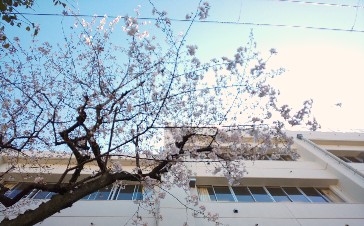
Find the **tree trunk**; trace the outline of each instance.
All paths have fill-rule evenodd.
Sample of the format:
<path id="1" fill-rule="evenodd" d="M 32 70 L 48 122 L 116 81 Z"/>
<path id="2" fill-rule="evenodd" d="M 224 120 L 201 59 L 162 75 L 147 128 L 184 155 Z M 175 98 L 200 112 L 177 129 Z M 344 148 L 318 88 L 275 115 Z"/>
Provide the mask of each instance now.
<path id="1" fill-rule="evenodd" d="M 15 218 L 10 220 L 4 219 L 0 224 L 0 226 L 24 226 L 33 225 L 42 221 L 63 209 L 70 207 L 74 203 L 82 198 L 87 195 L 113 183 L 117 180 L 131 180 L 135 181 L 137 177 L 134 177 L 131 175 L 123 172 L 115 174 L 111 174 L 107 172 L 95 180 L 81 185 L 73 191 L 62 195 L 59 194 L 55 195 L 48 201 L 39 205 L 40 206 L 33 210 L 27 210 L 22 214 Z"/>

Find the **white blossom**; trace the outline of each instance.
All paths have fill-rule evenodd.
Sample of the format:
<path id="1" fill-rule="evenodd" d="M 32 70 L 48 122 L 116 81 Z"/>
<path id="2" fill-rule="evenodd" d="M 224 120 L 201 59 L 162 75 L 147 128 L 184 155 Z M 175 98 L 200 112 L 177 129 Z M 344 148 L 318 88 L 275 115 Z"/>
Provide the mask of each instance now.
<path id="1" fill-rule="evenodd" d="M 34 183 L 39 184 L 43 184 L 44 182 L 44 178 L 42 177 L 37 177 L 34 179 Z"/>
<path id="2" fill-rule="evenodd" d="M 195 45 L 188 45 L 185 47 L 187 47 L 189 55 L 193 56 L 194 54 L 195 56 L 196 50 L 199 48 Z"/>
<path id="3" fill-rule="evenodd" d="M 198 9 L 199 9 L 198 15 L 200 20 L 206 19 L 208 17 L 209 9 L 210 11 L 210 6 L 208 2 L 204 2 Z"/>
<path id="4" fill-rule="evenodd" d="M 123 171 L 122 165 L 121 162 L 117 161 L 116 162 L 112 162 L 111 172 L 115 173 L 119 173 Z"/>

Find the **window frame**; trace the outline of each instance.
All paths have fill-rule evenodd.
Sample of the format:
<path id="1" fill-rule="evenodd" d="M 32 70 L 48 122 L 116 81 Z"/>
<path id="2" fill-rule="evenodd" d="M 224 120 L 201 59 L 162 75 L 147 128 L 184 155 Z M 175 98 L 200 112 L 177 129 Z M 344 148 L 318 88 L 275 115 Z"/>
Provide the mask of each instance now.
<path id="1" fill-rule="evenodd" d="M 248 192 L 250 196 L 253 201 L 253 202 L 257 202 L 255 198 L 250 190 L 248 186 L 237 186 L 233 187 L 229 186 L 231 188 L 233 196 L 235 197 L 236 202 L 242 202 L 244 201 L 239 201 L 234 191 L 234 188 L 238 188 L 237 189 L 241 188 L 245 188 Z M 249 202 L 243 202 L 246 203 L 251 203 Z"/>
<path id="2" fill-rule="evenodd" d="M 230 193 L 232 198 L 234 201 L 235 203 L 237 200 L 234 193 L 231 188 L 230 186 L 211 186 L 214 192 L 215 198 L 217 202 L 231 202 L 231 201 L 226 200 L 222 200 L 220 201 L 218 198 L 217 192 L 216 193 L 215 187 L 227 187 Z M 218 194 L 222 194 L 220 193 L 218 193 Z"/>
<path id="3" fill-rule="evenodd" d="M 255 202 L 257 202 L 270 203 L 266 201 L 257 201 L 257 199 L 254 195 L 250 188 L 262 188 L 263 190 L 271 201 L 269 202 L 275 202 L 275 201 L 269 192 L 265 187 L 266 186 L 247 186 L 247 188 L 252 196 Z"/>
<path id="4" fill-rule="evenodd" d="M 268 192 L 271 196 L 275 203 L 276 202 L 278 203 L 282 201 L 276 201 L 276 199 L 274 199 L 274 195 L 272 195 L 268 188 L 279 188 L 285 195 L 288 199 L 288 202 L 293 202 L 293 201 L 286 192 L 281 186 L 264 186 Z"/>
<path id="5" fill-rule="evenodd" d="M 278 203 L 282 202 L 285 203 L 289 202 L 296 203 L 320 203 L 322 204 L 329 203 L 333 204 L 338 203 L 345 203 L 345 200 L 341 196 L 337 194 L 328 187 L 297 187 L 291 186 L 293 187 L 285 186 L 236 186 L 232 187 L 232 186 L 208 185 L 197 186 L 198 195 L 200 201 L 205 202 L 203 201 L 214 202 L 230 202 L 253 203 L 251 202 L 272 203 L 270 202 Z M 228 188 L 233 199 L 233 201 L 229 201 L 225 200 L 219 201 L 214 187 L 224 187 Z M 257 199 L 252 192 L 250 188 L 259 188 L 263 189 L 268 197 L 269 197 L 270 201 L 257 201 Z M 240 188 L 244 188 L 248 191 L 252 201 L 239 201 L 235 192 Z M 284 193 L 288 200 L 286 201 L 277 201 L 274 197 L 269 190 L 269 188 L 278 188 Z M 305 188 L 314 189 L 318 196 L 322 198 L 325 202 L 315 201 L 301 189 Z M 304 201 L 300 201 L 292 197 L 284 188 L 290 188 L 295 189 L 300 194 L 296 194 L 302 196 Z M 206 189 L 210 188 L 213 194 L 208 193 L 208 200 L 201 200 L 200 195 L 199 188 L 206 188 Z M 332 192 L 340 201 L 336 201 L 332 200 L 319 190 L 321 189 L 326 189 Z M 214 196 L 214 200 L 210 199 Z"/>
<path id="6" fill-rule="evenodd" d="M 331 201 L 320 192 L 319 191 L 319 190 L 314 187 L 298 187 L 298 188 L 306 197 L 311 203 L 332 203 L 332 201 Z M 300 188 L 312 188 L 326 201 L 324 202 L 315 202 Z"/>
<path id="7" fill-rule="evenodd" d="M 152 194 L 152 189 L 147 189 L 147 193 L 143 186 L 139 184 L 122 185 L 123 186 L 133 186 L 133 193 L 131 199 L 122 199 L 118 200 L 117 198 L 120 193 L 123 189 L 121 189 L 121 185 L 117 185 L 113 184 L 100 189 L 90 194 L 89 194 L 79 200 L 88 201 L 94 201 L 113 200 L 117 201 L 126 200 L 124 201 L 130 200 L 137 201 L 144 200 L 145 195 L 151 198 Z M 39 189 L 33 189 L 26 195 L 22 198 L 28 199 L 41 200 L 46 200 L 51 198 L 55 193 L 53 192 L 43 191 Z M 14 183 L 4 185 L 9 187 L 8 191 L 3 194 L 9 198 L 13 198 L 22 191 L 27 182 L 20 182 Z M 104 199 L 98 199 L 98 194 L 108 187 L 112 187 L 107 191 L 109 191 L 107 197 Z M 43 192 L 44 193 L 43 198 L 36 198 Z"/>

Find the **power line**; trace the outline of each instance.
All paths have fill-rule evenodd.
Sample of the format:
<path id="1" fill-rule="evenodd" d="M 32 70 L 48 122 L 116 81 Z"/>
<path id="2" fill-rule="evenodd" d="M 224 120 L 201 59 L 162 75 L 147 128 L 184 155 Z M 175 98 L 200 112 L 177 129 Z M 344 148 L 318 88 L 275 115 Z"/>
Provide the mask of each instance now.
<path id="1" fill-rule="evenodd" d="M 304 4 L 311 5 L 323 6 L 338 7 L 356 8 L 363 8 L 364 10 L 364 6 L 358 5 L 339 4 L 332 3 L 318 2 L 305 1 L 295 0 L 268 0 L 271 1 L 285 2 L 292 3 Z"/>
<path id="2" fill-rule="evenodd" d="M 353 32 L 360 33 L 364 33 L 364 30 L 348 29 L 339 28 L 321 27 L 310 26 L 298 25 L 278 24 L 266 23 L 242 22 L 226 21 L 210 20 L 196 20 L 195 23 L 202 23 L 223 24 L 238 25 L 253 26 L 270 27 L 293 28 L 310 29 L 317 30 L 330 31 Z M 33 16 L 44 16 L 67 17 L 76 17 L 103 18 L 104 16 L 85 14 L 72 15 L 68 14 L 45 13 L 24 13 L 20 12 L 18 13 L 3 13 L 5 14 L 9 14 Z M 180 19 L 170 18 L 169 17 L 170 21 L 179 22 L 191 22 L 191 20 L 187 19 Z M 144 20 L 152 20 L 156 21 L 157 19 L 158 18 L 148 17 L 140 17 L 137 19 Z M 118 16 L 108 16 L 108 18 L 115 18 Z M 287 0 L 278 0 L 281 1 L 289 1 Z M 124 18 L 126 17 L 122 17 L 120 18 Z"/>
<path id="3" fill-rule="evenodd" d="M 197 21 L 195 22 L 206 23 L 211 23 L 228 24 L 241 25 L 260 26 L 282 27 L 285 28 L 293 28 L 312 29 L 318 30 L 335 31 L 354 32 L 364 33 L 364 30 L 345 29 L 339 28 L 320 27 L 310 26 L 297 25 L 279 24 L 263 23 L 243 22 L 220 21 L 209 20 L 205 20 L 207 21 Z M 175 20 L 178 21 L 182 21 L 180 20 Z"/>

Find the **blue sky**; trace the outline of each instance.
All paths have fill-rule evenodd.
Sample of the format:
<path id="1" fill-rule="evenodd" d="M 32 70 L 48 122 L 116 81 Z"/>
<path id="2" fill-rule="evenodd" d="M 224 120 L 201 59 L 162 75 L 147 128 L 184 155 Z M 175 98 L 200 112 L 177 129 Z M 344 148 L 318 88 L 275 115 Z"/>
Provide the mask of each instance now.
<path id="1" fill-rule="evenodd" d="M 272 67 L 284 67 L 288 71 L 277 78 L 272 82 L 281 90 L 283 101 L 293 105 L 300 104 L 306 99 L 312 98 L 314 102 L 313 112 L 325 130 L 330 129 L 364 129 L 364 107 L 361 100 L 364 96 L 363 86 L 364 82 L 364 0 L 355 0 L 351 1 L 343 0 L 327 0 L 313 1 L 321 4 L 311 4 L 303 1 L 299 2 L 278 0 L 210 0 L 211 10 L 209 20 L 242 23 L 268 24 L 275 25 L 281 24 L 292 26 L 331 28 L 347 30 L 353 29 L 361 32 L 336 31 L 316 29 L 230 24 L 206 23 L 195 23 L 188 38 L 188 43 L 199 45 L 198 54 L 203 59 L 225 56 L 232 56 L 237 47 L 246 43 L 252 29 L 259 49 L 263 53 L 268 52 L 270 48 L 276 48 L 279 54 L 270 61 Z M 152 17 L 149 3 L 144 0 L 124 1 L 107 0 L 103 1 L 89 0 L 81 0 L 77 2 L 69 0 L 80 14 L 120 16 L 133 15 L 133 10 L 137 5 L 141 5 L 141 17 Z M 40 24 L 41 30 L 39 38 L 45 40 L 61 40 L 61 17 L 39 16 L 29 16 L 30 20 Z M 165 9 L 171 18 L 184 19 L 186 14 L 195 10 L 198 1 L 156 0 L 155 4 L 160 10 Z M 38 1 L 32 11 L 38 13 L 60 13 L 62 8 L 52 6 L 50 1 Z M 183 32 L 188 24 L 181 22 L 175 22 L 176 33 Z M 63 20 L 63 27 L 69 26 L 74 22 L 72 18 L 67 18 Z M 24 36 L 24 32 L 17 29 L 11 29 L 14 34 Z M 361 7 L 330 6 L 330 4 L 349 5 L 358 5 Z M 342 103 L 341 107 L 335 104 Z"/>

